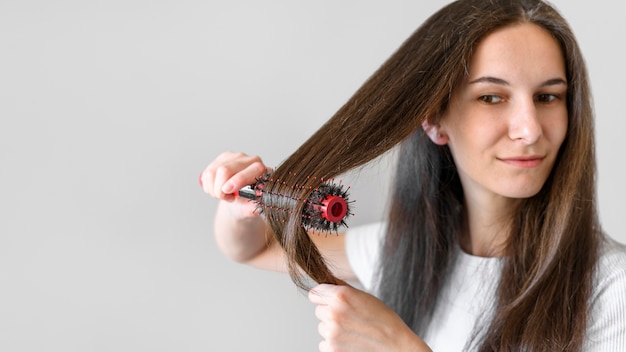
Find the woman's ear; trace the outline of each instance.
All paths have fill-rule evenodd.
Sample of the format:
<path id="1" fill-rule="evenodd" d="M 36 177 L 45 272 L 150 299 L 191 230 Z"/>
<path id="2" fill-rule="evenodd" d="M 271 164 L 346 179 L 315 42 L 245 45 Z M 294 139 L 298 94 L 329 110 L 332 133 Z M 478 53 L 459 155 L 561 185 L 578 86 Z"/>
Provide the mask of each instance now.
<path id="1" fill-rule="evenodd" d="M 433 143 L 442 146 L 448 143 L 449 139 L 447 135 L 443 130 L 439 124 L 432 124 L 426 120 L 423 121 L 422 127 Z"/>

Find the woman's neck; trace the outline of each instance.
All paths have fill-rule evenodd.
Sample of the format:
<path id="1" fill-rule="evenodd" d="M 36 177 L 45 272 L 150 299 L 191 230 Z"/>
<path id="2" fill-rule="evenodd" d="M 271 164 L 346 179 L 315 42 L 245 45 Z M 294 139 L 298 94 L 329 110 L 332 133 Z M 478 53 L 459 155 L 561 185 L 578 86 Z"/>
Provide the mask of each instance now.
<path id="1" fill-rule="evenodd" d="M 512 213 L 516 207 L 518 200 L 500 197 L 478 198 L 467 197 L 465 201 L 465 210 L 461 235 L 459 240 L 461 248 L 467 253 L 472 255 L 484 257 L 501 257 L 505 255 L 505 248 L 510 230 Z"/>

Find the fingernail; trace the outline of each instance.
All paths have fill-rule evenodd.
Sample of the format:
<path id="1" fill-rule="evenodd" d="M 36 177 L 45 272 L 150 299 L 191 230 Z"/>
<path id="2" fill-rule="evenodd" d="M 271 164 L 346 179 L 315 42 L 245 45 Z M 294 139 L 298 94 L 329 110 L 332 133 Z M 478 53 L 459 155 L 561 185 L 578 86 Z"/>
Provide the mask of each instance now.
<path id="1" fill-rule="evenodd" d="M 230 194 L 234 192 L 235 191 L 234 186 L 231 182 L 226 182 L 222 187 L 222 192 L 226 194 Z"/>

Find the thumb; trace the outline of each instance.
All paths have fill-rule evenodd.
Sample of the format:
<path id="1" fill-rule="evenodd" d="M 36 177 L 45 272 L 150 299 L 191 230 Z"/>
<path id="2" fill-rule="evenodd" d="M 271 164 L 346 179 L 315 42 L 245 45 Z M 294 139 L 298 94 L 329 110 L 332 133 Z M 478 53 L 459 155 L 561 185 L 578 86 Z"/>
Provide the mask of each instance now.
<path id="1" fill-rule="evenodd" d="M 333 299 L 334 299 L 339 292 L 353 289 L 353 287 L 346 283 L 342 281 L 343 284 L 339 285 L 329 284 L 320 284 L 316 286 L 309 290 L 308 297 L 309 301 L 315 304 L 321 304 L 325 305 L 329 303 Z"/>

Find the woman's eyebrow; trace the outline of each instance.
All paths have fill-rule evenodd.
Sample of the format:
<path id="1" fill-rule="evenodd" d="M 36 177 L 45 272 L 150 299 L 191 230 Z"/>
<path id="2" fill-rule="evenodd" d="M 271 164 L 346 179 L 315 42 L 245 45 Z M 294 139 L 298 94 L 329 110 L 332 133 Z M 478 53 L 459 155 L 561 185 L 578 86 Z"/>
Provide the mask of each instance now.
<path id="1" fill-rule="evenodd" d="M 565 79 L 559 78 L 554 78 L 546 81 L 542 84 L 541 85 L 542 87 L 546 86 L 561 85 L 561 84 L 567 86 L 567 82 Z"/>
<path id="2" fill-rule="evenodd" d="M 469 84 L 484 83 L 488 83 L 506 86 L 510 86 L 510 83 L 503 79 L 495 77 L 489 76 L 484 76 L 473 80 L 469 82 Z M 567 85 L 567 81 L 562 78 L 556 78 L 548 79 L 538 86 L 542 87 L 558 85 Z"/>
<path id="3" fill-rule="evenodd" d="M 511 85 L 505 80 L 500 78 L 489 76 L 483 76 L 469 82 L 469 84 L 482 83 L 489 83 L 508 86 Z"/>

